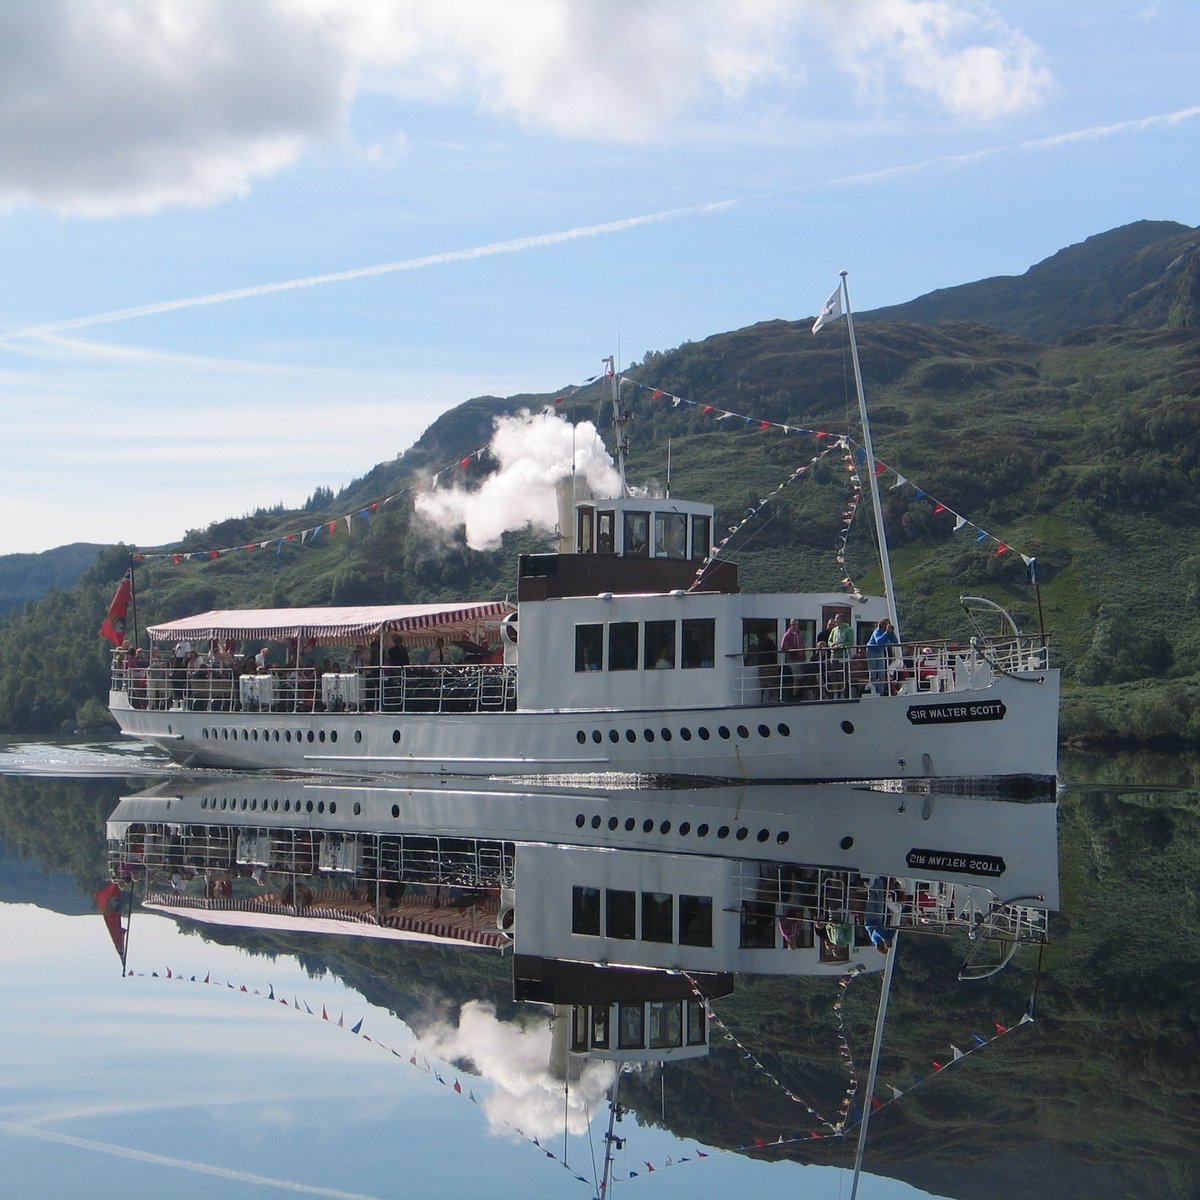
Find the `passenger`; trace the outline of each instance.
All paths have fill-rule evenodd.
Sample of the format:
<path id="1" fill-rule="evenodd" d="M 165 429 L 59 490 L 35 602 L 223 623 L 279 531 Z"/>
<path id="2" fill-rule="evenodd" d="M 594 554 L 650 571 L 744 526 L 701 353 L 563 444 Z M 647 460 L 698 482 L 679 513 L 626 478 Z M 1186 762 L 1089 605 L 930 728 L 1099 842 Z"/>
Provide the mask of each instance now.
<path id="1" fill-rule="evenodd" d="M 386 663 L 388 667 L 399 667 L 408 666 L 410 662 L 409 652 L 401 636 L 398 634 L 393 636 L 392 643 L 387 652 Z"/>
<path id="2" fill-rule="evenodd" d="M 799 619 L 793 617 L 788 624 L 780 644 L 780 650 L 783 655 L 782 672 L 783 699 L 790 701 L 795 701 L 801 698 L 802 671 L 805 660 L 805 643 Z"/>
<path id="3" fill-rule="evenodd" d="M 268 672 L 270 667 L 270 650 L 268 645 L 264 644 L 255 656 L 254 662 L 257 673 L 264 674 Z"/>
<path id="4" fill-rule="evenodd" d="M 845 693 L 847 686 L 847 661 L 854 642 L 853 632 L 840 612 L 834 614 L 829 628 L 828 639 L 829 656 L 826 689 L 829 696 L 839 696 Z"/>
<path id="5" fill-rule="evenodd" d="M 891 646 L 898 645 L 899 640 L 888 618 L 884 617 L 879 620 L 866 645 L 866 651 L 869 668 L 870 683 L 876 694 L 882 696 L 887 694 L 887 672 Z"/>
<path id="6" fill-rule="evenodd" d="M 445 639 L 439 635 L 435 640 L 435 646 L 430 652 L 427 662 L 434 665 L 450 664 L 454 660 L 451 652 L 446 646 Z"/>

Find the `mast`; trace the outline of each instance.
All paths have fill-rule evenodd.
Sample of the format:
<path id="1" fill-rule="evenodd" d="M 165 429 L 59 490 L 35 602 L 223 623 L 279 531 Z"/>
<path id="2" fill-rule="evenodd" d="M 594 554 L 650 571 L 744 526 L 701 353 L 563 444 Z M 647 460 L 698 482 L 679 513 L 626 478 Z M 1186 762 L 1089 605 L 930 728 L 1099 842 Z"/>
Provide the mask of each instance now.
<path id="1" fill-rule="evenodd" d="M 847 273 L 844 269 L 840 272 L 841 282 L 842 305 L 845 313 L 864 440 L 871 497 L 888 613 L 894 631 L 899 635 L 899 628 L 889 554 L 878 484 L 878 478 L 859 360 L 848 291 Z"/>
<path id="2" fill-rule="evenodd" d="M 871 1056 L 866 1085 L 866 1095 L 862 1107 L 850 1195 L 850 1200 L 856 1200 L 858 1186 L 866 1145 L 867 1133 L 873 1102 L 874 1090 L 892 977 L 899 938 L 898 934 L 893 941 L 886 960 L 874 1033 Z"/>
<path id="3" fill-rule="evenodd" d="M 624 426 L 629 418 L 620 409 L 620 381 L 615 369 L 615 360 L 613 356 L 609 356 L 602 361 L 606 364 L 606 373 L 611 383 L 611 400 L 612 416 L 616 440 L 617 463 L 620 480 L 621 498 L 627 495 L 625 464 L 625 454 L 628 448 L 628 439 L 624 432 Z"/>

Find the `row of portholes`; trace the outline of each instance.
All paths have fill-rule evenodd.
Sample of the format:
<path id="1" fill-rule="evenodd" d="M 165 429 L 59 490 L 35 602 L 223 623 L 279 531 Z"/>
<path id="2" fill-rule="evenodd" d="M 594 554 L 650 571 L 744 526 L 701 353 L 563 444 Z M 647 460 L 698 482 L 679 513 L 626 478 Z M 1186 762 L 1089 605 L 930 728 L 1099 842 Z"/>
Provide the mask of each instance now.
<path id="1" fill-rule="evenodd" d="M 641 832 L 648 835 L 656 831 L 662 835 L 668 835 L 674 830 L 677 836 L 686 837 L 693 834 L 698 838 L 706 838 L 712 833 L 719 841 L 732 837 L 737 841 L 746 841 L 751 835 L 750 829 L 744 826 L 718 825 L 714 831 L 707 822 L 701 822 L 693 826 L 691 822 L 684 820 L 674 827 L 670 820 L 655 821 L 649 817 L 640 822 Z M 609 832 L 615 832 L 622 828 L 627 834 L 638 830 L 639 823 L 635 817 L 626 817 L 623 822 L 617 816 L 608 816 L 607 821 L 598 814 L 592 815 L 590 819 L 583 813 L 578 813 L 575 819 L 576 828 L 582 829 L 589 825 L 592 830 L 600 830 L 605 824 Z M 756 841 L 762 844 L 772 839 L 771 831 L 761 827 L 754 835 Z M 790 834 L 784 829 L 775 834 L 776 844 L 785 845 L 790 839 Z"/>
<path id="2" fill-rule="evenodd" d="M 699 726 L 695 733 L 687 726 L 675 732 L 665 726 L 658 731 L 645 727 L 641 732 L 641 740 L 651 744 L 656 741 L 671 742 L 676 735 L 684 742 L 690 742 L 694 736 L 703 741 L 710 741 L 714 735 L 706 726 Z M 752 733 L 746 725 L 739 725 L 731 730 L 728 726 L 719 725 L 714 734 L 722 740 L 729 740 L 736 735 L 739 739 L 749 739 Z M 767 723 L 757 725 L 758 736 L 764 739 L 771 738 L 773 730 Z M 774 730 L 780 737 L 789 737 L 792 729 L 785 723 L 779 722 Z M 621 742 L 622 732 L 611 727 L 607 732 L 608 740 L 614 744 Z M 625 742 L 634 743 L 639 739 L 638 730 L 626 729 L 623 734 Z M 590 734 L 591 740 L 598 745 L 604 741 L 604 734 L 600 729 L 593 729 Z M 578 744 L 585 744 L 589 736 L 586 730 L 578 730 L 576 736 Z"/>
<path id="3" fill-rule="evenodd" d="M 240 731 L 240 739 L 245 742 L 280 742 L 300 744 L 306 740 L 310 743 L 317 742 L 323 743 L 327 740 L 332 743 L 336 743 L 338 739 L 337 730 L 311 730 L 306 731 L 286 729 L 282 730 L 277 728 L 260 730 L 256 728 L 242 727 Z M 238 741 L 240 730 L 227 728 L 204 728 L 203 733 L 204 740 L 219 741 Z M 359 744 L 362 740 L 362 732 L 357 729 L 354 733 L 354 741 Z"/>
<path id="4" fill-rule="evenodd" d="M 253 811 L 324 813 L 328 811 L 331 815 L 337 813 L 337 803 L 331 800 L 327 806 L 325 801 L 305 801 L 273 798 L 269 800 L 243 797 L 239 800 L 235 798 L 225 797 L 201 797 L 201 807 L 226 811 Z M 360 807 L 355 804 L 356 813 Z"/>

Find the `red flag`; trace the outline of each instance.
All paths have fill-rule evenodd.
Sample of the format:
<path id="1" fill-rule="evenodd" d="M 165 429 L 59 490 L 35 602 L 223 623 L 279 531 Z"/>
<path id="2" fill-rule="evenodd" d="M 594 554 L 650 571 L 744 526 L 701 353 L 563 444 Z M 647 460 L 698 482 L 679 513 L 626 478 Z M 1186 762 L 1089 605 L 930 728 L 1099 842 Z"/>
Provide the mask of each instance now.
<path id="1" fill-rule="evenodd" d="M 106 617 L 99 631 L 100 635 L 118 646 L 124 641 L 127 630 L 127 615 L 132 593 L 132 572 L 127 571 L 111 601 Z"/>
<path id="2" fill-rule="evenodd" d="M 1008 1028 L 998 1021 L 993 1023 L 997 1033 L 997 1036 L 1002 1035 L 1008 1032 Z"/>
<path id="3" fill-rule="evenodd" d="M 662 397 L 664 395 L 664 391 L 661 389 L 655 389 L 651 397 L 652 401 Z"/>

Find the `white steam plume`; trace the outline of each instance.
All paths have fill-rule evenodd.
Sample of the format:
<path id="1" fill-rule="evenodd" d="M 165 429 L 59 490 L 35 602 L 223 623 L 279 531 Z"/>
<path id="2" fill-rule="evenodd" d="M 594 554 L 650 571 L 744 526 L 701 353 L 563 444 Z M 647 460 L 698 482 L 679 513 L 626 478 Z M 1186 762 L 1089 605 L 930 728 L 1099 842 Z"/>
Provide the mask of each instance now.
<path id="1" fill-rule="evenodd" d="M 489 450 L 500 467 L 474 492 L 454 485 L 416 496 L 416 511 L 443 530 L 465 526 L 467 544 L 474 550 L 498 547 L 502 532 L 530 526 L 551 531 L 557 523 L 556 484 L 573 476 L 599 498 L 619 495 L 620 477 L 594 425 L 587 421 L 574 426 L 551 409 L 535 414 L 523 409 L 515 415 L 496 418 Z"/>
<path id="2" fill-rule="evenodd" d="M 490 1006 L 474 1000 L 462 1006 L 457 1029 L 443 1024 L 421 1033 L 422 1046 L 442 1060 L 469 1059 L 493 1089 L 483 1104 L 492 1132 L 517 1129 L 526 1135 L 546 1139 L 562 1132 L 564 1117 L 564 1083 L 549 1071 L 552 1035 L 549 1021 L 526 1027 L 499 1020 Z M 572 1079 L 566 1098 L 567 1131 L 576 1137 L 587 1133 L 590 1115 L 599 1109 L 615 1074 L 615 1063 L 592 1060 L 585 1065 L 578 1080 Z"/>

